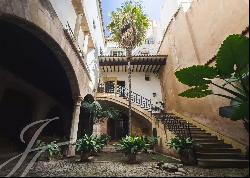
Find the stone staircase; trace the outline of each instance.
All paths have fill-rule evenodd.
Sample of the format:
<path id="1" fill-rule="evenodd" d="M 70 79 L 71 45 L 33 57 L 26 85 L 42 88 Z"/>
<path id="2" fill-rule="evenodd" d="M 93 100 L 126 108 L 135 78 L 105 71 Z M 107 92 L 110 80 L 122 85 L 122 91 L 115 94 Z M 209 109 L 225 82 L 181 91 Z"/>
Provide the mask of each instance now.
<path id="1" fill-rule="evenodd" d="M 199 128 L 187 122 L 181 118 L 173 115 L 172 113 L 171 115 L 171 119 L 174 119 L 188 126 L 191 138 L 197 143 L 201 146 L 195 150 L 197 161 L 198 166 L 202 167 L 217 168 L 227 167 L 236 168 L 244 168 L 249 167 L 249 160 L 247 160 L 245 156 L 242 154 L 240 149 L 234 149 L 231 144 L 226 144 L 223 140 L 219 140 L 217 136 L 213 136 L 209 133 L 206 133 L 206 131 Z M 177 131 L 177 135 L 179 134 Z"/>
<path id="2" fill-rule="evenodd" d="M 132 102 L 141 108 L 148 112 L 153 116 L 159 120 L 172 132 L 177 135 L 181 135 L 186 137 L 190 137 L 197 143 L 202 146 L 196 150 L 195 149 L 197 161 L 198 166 L 203 167 L 213 167 L 217 168 L 226 167 L 238 168 L 249 167 L 249 162 L 241 152 L 241 150 L 232 148 L 232 145 L 224 143 L 224 140 L 219 140 L 217 136 L 213 136 L 205 131 L 195 126 L 190 123 L 188 123 L 182 118 L 178 117 L 171 113 L 163 114 L 161 113 L 161 109 L 156 107 L 152 104 L 150 100 L 136 93 L 132 92 Z M 128 89 L 119 86 L 116 92 L 116 96 L 125 99 L 123 100 L 128 100 Z M 115 152 L 115 148 L 111 145 L 106 146 L 103 151 L 111 152 Z M 109 92 L 113 93 L 114 91 Z"/>

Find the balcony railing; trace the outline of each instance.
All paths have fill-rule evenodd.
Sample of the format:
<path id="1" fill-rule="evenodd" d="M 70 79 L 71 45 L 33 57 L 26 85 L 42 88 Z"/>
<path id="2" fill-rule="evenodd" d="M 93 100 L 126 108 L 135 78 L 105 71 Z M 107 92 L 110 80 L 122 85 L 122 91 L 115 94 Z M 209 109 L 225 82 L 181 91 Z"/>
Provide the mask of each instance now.
<path id="1" fill-rule="evenodd" d="M 124 99 L 129 100 L 129 90 L 126 88 L 125 87 L 113 84 L 109 84 L 105 83 L 107 84 L 100 84 L 98 88 L 98 93 L 101 93 L 112 94 L 116 96 L 121 97 Z M 131 99 L 132 103 L 133 103 L 142 108 L 149 111 L 153 114 L 155 113 L 159 113 L 163 110 L 160 107 L 153 105 L 151 99 L 148 99 L 137 93 L 132 91 L 131 94 Z"/>

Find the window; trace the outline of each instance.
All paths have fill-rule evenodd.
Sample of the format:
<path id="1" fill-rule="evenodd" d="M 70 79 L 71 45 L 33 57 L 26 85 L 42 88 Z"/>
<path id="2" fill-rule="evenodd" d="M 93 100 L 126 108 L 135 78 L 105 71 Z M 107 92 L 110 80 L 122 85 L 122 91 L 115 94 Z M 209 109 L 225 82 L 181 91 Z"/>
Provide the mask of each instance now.
<path id="1" fill-rule="evenodd" d="M 93 19 L 93 28 L 96 29 L 95 19 L 94 21 Z"/>
<path id="2" fill-rule="evenodd" d="M 150 81 L 150 74 L 145 74 L 145 79 L 146 81 Z"/>
<path id="3" fill-rule="evenodd" d="M 110 53 L 114 56 L 123 56 L 123 54 L 124 56 L 123 51 L 113 51 Z"/>

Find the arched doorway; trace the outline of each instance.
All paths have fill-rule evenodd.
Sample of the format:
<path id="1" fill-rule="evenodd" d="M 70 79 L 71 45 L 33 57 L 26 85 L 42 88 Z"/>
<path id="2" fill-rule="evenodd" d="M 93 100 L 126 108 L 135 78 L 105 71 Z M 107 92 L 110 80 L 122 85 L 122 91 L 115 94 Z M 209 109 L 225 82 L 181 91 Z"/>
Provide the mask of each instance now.
<path id="1" fill-rule="evenodd" d="M 111 139 L 114 140 L 119 140 L 127 135 L 128 135 L 128 120 L 129 120 L 127 115 L 123 113 L 121 113 L 121 116 L 119 120 L 117 120 L 109 119 L 107 125 L 107 132 L 110 137 L 111 135 Z"/>
<path id="2" fill-rule="evenodd" d="M 0 88 L 0 92 L 2 88 L 7 91 L 1 98 L 1 92 L 0 97 L 1 108 L 0 117 L 1 125 L 8 125 L 8 129 L 3 129 L 0 137 L 13 133 L 19 132 L 25 126 L 36 119 L 42 120 L 49 116 L 59 115 L 64 119 L 63 123 L 70 126 L 73 112 L 72 86 L 67 73 L 56 55 L 54 50 L 47 46 L 47 44 L 31 32 L 8 20 L 0 17 L 0 60 L 0 77 L 1 81 Z M 57 129 L 47 128 L 46 133 L 50 135 L 57 135 L 69 137 L 69 133 L 70 127 L 68 127 L 66 132 L 63 132 L 61 128 L 62 123 L 54 123 Z M 5 119 L 8 113 L 14 114 L 12 115 L 13 121 L 11 122 Z M 48 112 L 47 108 L 56 103 L 59 108 L 55 108 Z M 19 135 L 14 138 L 15 142 L 19 142 Z M 21 25 L 25 25 L 29 22 L 24 21 Z M 32 28 L 32 24 L 29 24 L 28 28 Z M 12 78 L 5 77 L 11 74 Z M 40 31 L 40 35 L 42 35 L 43 31 Z M 9 87 L 11 91 L 5 89 Z M 17 118 L 15 113 L 19 113 Z M 67 68 L 71 68 L 70 64 Z M 47 43 L 51 42 L 48 39 Z M 18 123 L 14 126 L 14 123 Z"/>

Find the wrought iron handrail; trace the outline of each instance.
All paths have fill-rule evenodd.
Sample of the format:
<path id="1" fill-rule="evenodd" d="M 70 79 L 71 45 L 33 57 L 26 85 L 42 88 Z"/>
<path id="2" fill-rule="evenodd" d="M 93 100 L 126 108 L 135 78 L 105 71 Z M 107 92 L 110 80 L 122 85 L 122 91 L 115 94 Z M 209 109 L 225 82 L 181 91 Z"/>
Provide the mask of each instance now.
<path id="1" fill-rule="evenodd" d="M 189 123 L 181 120 L 182 119 L 172 114 L 164 113 L 157 117 L 164 125 L 167 129 L 175 134 L 180 137 L 187 138 L 191 138 L 192 140 L 192 136 L 190 131 L 190 127 Z"/>
<path id="2" fill-rule="evenodd" d="M 169 113 L 164 113 L 163 109 L 157 106 L 153 105 L 151 100 L 146 98 L 141 95 L 137 93 L 132 91 L 132 103 L 136 104 L 141 107 L 141 108 L 146 109 L 152 113 L 150 114 L 154 114 L 157 119 L 161 121 L 168 130 L 172 132 L 178 136 L 186 138 L 191 138 L 192 140 L 189 123 L 187 123 L 174 115 Z M 129 92 L 127 88 L 121 86 L 117 86 L 117 87 L 113 84 L 104 84 L 100 84 L 98 88 L 98 93 L 104 93 L 113 94 L 128 100 Z"/>
<path id="3" fill-rule="evenodd" d="M 131 99 L 132 103 L 137 104 L 135 105 L 139 106 L 144 109 L 148 110 L 152 113 L 158 113 L 162 111 L 160 107 L 153 105 L 151 99 L 149 99 L 135 92 L 131 91 Z M 126 88 L 122 86 L 117 86 L 110 84 L 109 86 L 107 83 L 105 87 L 105 84 L 100 84 L 98 88 L 98 93 L 105 93 L 119 95 L 117 96 L 122 97 L 127 100 L 128 100 L 129 96 L 129 90 Z"/>

